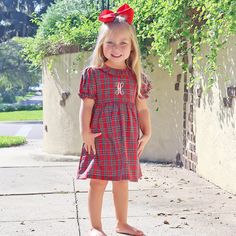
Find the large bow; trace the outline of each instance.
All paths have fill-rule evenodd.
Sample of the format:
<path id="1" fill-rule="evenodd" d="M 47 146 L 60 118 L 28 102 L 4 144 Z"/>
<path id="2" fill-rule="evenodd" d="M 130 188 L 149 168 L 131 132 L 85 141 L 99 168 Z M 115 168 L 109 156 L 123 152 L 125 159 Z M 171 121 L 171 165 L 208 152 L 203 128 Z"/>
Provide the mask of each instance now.
<path id="1" fill-rule="evenodd" d="M 103 10 L 100 14 L 98 20 L 105 23 L 113 22 L 117 15 L 119 15 L 125 17 L 126 21 L 130 24 L 132 24 L 133 19 L 134 15 L 134 10 L 131 8 L 130 8 L 128 4 L 124 4 L 118 9 L 116 13 L 110 10 Z"/>

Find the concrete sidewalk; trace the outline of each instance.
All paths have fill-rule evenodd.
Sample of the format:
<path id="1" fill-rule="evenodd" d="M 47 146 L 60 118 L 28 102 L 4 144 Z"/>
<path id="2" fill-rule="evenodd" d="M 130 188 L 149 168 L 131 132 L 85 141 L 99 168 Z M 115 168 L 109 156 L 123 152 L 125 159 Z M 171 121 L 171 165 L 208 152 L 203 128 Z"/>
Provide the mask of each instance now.
<path id="1" fill-rule="evenodd" d="M 31 139 L 28 144 L 20 147 L 0 149 L 0 236 L 26 236 L 30 235 L 39 236 L 80 236 L 87 236 L 89 225 L 87 209 L 87 199 L 88 181 L 78 181 L 74 179 L 78 162 L 71 157 L 69 161 L 61 162 L 56 158 L 51 158 L 41 152 L 41 141 Z M 147 236 L 169 236 L 186 235 L 209 236 L 236 235 L 236 196 L 225 191 L 199 177 L 195 173 L 168 165 L 164 165 L 149 163 L 142 163 L 143 179 L 137 183 L 130 183 L 129 199 L 129 222 L 143 230 Z M 104 195 L 103 219 L 104 229 L 108 236 L 119 235 L 114 232 L 115 218 L 111 188 L 110 183 Z"/>

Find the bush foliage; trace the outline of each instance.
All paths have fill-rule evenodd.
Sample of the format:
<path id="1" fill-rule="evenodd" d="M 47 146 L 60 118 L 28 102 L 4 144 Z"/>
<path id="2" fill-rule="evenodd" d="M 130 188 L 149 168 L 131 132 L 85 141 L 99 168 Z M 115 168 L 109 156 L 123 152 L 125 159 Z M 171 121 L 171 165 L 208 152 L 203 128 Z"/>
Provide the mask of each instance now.
<path id="1" fill-rule="evenodd" d="M 42 110 L 43 108 L 43 106 L 41 105 L 31 105 L 33 104 L 29 105 L 15 104 L 0 104 L 0 112 L 6 112 L 17 111 L 38 110 Z"/>
<path id="2" fill-rule="evenodd" d="M 0 136 L 0 148 L 9 147 L 21 145 L 27 143 L 26 138 L 21 136 Z"/>
<path id="3" fill-rule="evenodd" d="M 223 47 L 230 35 L 235 34 L 236 30 L 236 2 L 231 0 L 223 0 L 219 1 L 213 0 L 131 0 L 127 2 L 135 11 L 134 24 L 137 30 L 137 34 L 142 54 L 145 57 L 152 55 L 159 56 L 158 64 L 170 72 L 172 71 L 171 57 L 173 53 L 170 43 L 174 41 L 178 41 L 178 47 L 176 59 L 186 72 L 189 67 L 193 68 L 198 66 L 198 62 L 202 59 L 200 55 L 201 49 L 201 45 L 206 44 L 209 48 L 209 53 L 206 55 L 207 61 L 205 73 L 209 73 L 209 88 L 214 83 L 213 76 L 216 69 L 216 59 L 219 49 Z M 64 0 L 57 0 L 40 19 L 34 19 L 39 26 L 36 36 L 25 41 L 24 53 L 27 59 L 32 61 L 38 67 L 45 56 L 58 53 L 62 45 L 78 45 L 79 50 L 92 50 L 95 43 L 98 28 L 100 24 L 97 19 L 100 9 L 96 3 L 100 1 Z M 192 55 L 193 65 L 189 65 L 181 59 L 188 54 Z M 121 0 L 119 1 L 113 1 L 115 5 L 114 10 L 127 1 Z M 193 83 L 195 78 L 191 77 Z"/>
<path id="4" fill-rule="evenodd" d="M 184 71 L 193 68 L 198 68 L 199 61 L 202 60 L 201 51 L 201 46 L 205 45 L 210 49 L 206 55 L 207 63 L 205 66 L 205 72 L 208 76 L 208 87 L 212 86 L 214 82 L 214 74 L 216 70 L 216 62 L 217 54 L 227 41 L 229 37 L 236 33 L 236 1 L 228 0 L 177 0 L 143 0 L 137 1 L 133 0 L 130 4 L 135 9 L 135 14 L 134 23 L 137 29 L 138 37 L 143 55 L 157 55 L 159 59 L 159 65 L 171 72 L 172 68 L 171 56 L 176 55 L 172 50 L 170 43 L 174 41 L 178 41 L 178 45 L 176 61 L 180 63 Z M 193 64 L 190 65 L 181 59 L 188 54 L 192 56 Z M 198 78 L 194 78 L 192 74 L 190 85 L 193 85 Z M 118 6 L 125 2 L 123 0 L 117 3 Z"/>
<path id="5" fill-rule="evenodd" d="M 20 51 L 23 47 L 13 40 L 10 40 L 0 44 L 0 102 L 7 103 L 12 103 L 16 102 L 16 96 L 25 96 L 28 91 L 30 86 L 35 86 L 39 83 L 40 79 L 40 71 L 36 69 L 30 69 L 28 63 L 22 59 Z"/>
<path id="6" fill-rule="evenodd" d="M 59 54 L 62 47 L 74 45 L 78 46 L 78 51 L 88 50 L 86 51 L 92 50 L 96 39 L 99 23 L 97 20 L 97 16 L 100 10 L 97 4 L 93 3 L 96 1 L 70 0 L 57 0 L 54 4 L 50 6 L 45 14 L 39 19 L 35 17 L 34 21 L 39 27 L 36 36 L 33 38 L 29 38 L 21 39 L 20 41 L 24 46 L 23 54 L 24 54 L 26 59 L 31 61 L 35 67 L 41 66 L 42 59 L 49 55 Z"/>

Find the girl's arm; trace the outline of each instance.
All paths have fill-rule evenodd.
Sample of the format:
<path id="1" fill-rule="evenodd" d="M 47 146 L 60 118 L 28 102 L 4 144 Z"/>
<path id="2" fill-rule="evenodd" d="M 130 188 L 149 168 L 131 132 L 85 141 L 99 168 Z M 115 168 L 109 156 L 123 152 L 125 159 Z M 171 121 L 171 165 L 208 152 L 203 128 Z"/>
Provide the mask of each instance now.
<path id="1" fill-rule="evenodd" d="M 89 155 L 92 150 L 95 155 L 96 153 L 95 144 L 94 139 L 98 136 L 102 134 L 100 133 L 92 133 L 91 130 L 90 125 L 92 113 L 92 110 L 95 102 L 94 99 L 86 98 L 85 99 L 81 99 L 81 103 L 79 115 L 80 127 L 80 134 L 82 137 L 83 142 L 85 143 L 85 148 Z"/>
<path id="2" fill-rule="evenodd" d="M 151 122 L 149 109 L 147 105 L 146 99 L 138 99 L 137 97 L 136 101 L 136 105 L 138 113 L 139 124 L 143 135 L 142 136 L 139 140 L 138 145 L 138 156 L 140 157 L 143 151 L 145 146 L 151 137 Z"/>

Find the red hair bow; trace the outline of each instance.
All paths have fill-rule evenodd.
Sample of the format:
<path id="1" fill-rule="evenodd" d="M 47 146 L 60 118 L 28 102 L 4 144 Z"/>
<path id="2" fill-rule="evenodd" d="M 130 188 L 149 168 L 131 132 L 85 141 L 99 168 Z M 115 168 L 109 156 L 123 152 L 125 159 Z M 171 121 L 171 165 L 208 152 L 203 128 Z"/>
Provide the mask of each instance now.
<path id="1" fill-rule="evenodd" d="M 117 15 L 119 15 L 125 17 L 126 21 L 130 24 L 132 24 L 133 19 L 134 15 L 134 10 L 131 8 L 130 8 L 128 4 L 124 4 L 118 9 L 116 13 L 110 10 L 103 10 L 100 14 L 98 20 L 104 23 L 106 23 L 113 22 L 115 19 Z"/>

